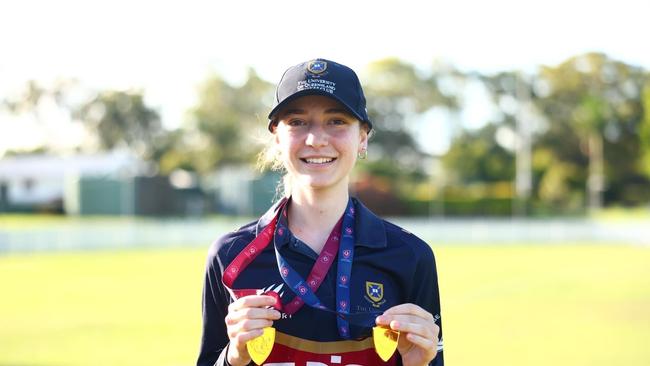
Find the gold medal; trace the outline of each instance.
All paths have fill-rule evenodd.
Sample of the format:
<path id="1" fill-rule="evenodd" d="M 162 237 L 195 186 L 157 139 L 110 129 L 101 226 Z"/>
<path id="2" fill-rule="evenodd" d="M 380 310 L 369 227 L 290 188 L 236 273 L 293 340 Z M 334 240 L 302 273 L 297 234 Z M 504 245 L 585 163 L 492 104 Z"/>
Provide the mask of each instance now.
<path id="1" fill-rule="evenodd" d="M 373 340 L 376 352 L 385 363 L 389 360 L 396 350 L 399 337 L 399 331 L 392 330 L 388 328 L 379 326 L 375 326 L 373 329 Z"/>
<path id="2" fill-rule="evenodd" d="M 272 327 L 267 327 L 263 329 L 263 333 L 262 335 L 247 342 L 246 346 L 250 356 L 254 362 L 258 365 L 262 365 L 271 353 L 274 344 L 275 334 L 275 329 Z"/>

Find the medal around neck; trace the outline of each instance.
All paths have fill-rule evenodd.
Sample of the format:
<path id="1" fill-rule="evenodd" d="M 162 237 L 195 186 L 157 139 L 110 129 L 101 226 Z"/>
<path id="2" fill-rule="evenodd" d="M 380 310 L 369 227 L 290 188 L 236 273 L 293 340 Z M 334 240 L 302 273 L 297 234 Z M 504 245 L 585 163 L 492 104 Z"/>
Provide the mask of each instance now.
<path id="1" fill-rule="evenodd" d="M 246 347 L 254 363 L 261 366 L 271 353 L 274 343 L 276 330 L 272 327 L 267 327 L 263 329 L 263 333 L 262 335 L 247 342 Z"/>
<path id="2" fill-rule="evenodd" d="M 377 326 L 373 327 L 373 340 L 376 352 L 384 362 L 387 362 L 392 356 L 397 348 L 400 332 L 385 327 Z"/>

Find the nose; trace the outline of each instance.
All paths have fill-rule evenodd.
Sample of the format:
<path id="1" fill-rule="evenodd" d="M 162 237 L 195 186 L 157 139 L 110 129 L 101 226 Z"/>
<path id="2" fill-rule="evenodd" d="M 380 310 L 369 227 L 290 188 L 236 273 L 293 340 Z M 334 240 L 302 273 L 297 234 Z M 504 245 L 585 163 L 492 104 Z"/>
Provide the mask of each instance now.
<path id="1" fill-rule="evenodd" d="M 311 127 L 307 135 L 305 142 L 306 145 L 314 147 L 322 147 L 328 145 L 328 138 L 327 133 L 319 124 L 315 124 L 311 126 Z"/>

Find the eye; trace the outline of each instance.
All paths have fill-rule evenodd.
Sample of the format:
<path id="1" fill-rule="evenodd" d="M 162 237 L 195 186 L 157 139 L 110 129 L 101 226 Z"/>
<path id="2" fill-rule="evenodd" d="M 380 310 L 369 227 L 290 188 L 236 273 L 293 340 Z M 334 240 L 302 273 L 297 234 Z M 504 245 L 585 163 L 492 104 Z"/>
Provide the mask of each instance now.
<path id="1" fill-rule="evenodd" d="M 348 122 L 346 120 L 342 119 L 332 119 L 331 121 L 330 119 L 330 124 L 335 125 L 347 125 Z"/>
<path id="2" fill-rule="evenodd" d="M 292 119 L 288 121 L 287 124 L 289 126 L 295 127 L 302 126 L 306 125 L 306 121 L 299 119 Z"/>

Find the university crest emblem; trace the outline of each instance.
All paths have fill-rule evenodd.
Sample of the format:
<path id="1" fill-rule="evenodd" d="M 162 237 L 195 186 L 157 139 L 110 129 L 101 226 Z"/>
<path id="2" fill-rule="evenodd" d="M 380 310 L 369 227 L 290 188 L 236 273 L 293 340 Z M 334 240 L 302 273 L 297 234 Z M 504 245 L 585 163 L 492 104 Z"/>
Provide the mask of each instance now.
<path id="1" fill-rule="evenodd" d="M 367 298 L 371 300 L 372 303 L 373 301 L 373 305 L 380 303 L 382 300 L 384 295 L 383 288 L 383 284 L 374 282 L 366 281 L 366 292 Z"/>
<path id="2" fill-rule="evenodd" d="M 307 70 L 311 73 L 317 75 L 322 73 L 326 71 L 327 67 L 327 63 L 325 61 L 319 60 L 316 60 L 309 62 L 307 66 Z"/>

